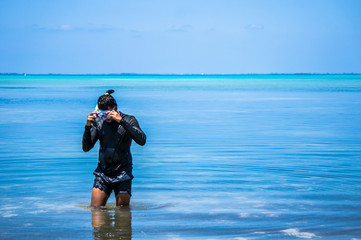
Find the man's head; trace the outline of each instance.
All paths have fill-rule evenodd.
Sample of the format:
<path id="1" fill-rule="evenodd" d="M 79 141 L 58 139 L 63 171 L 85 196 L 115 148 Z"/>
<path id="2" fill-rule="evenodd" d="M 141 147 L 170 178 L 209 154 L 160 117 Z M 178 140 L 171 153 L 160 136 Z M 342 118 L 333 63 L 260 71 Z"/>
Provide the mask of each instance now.
<path id="1" fill-rule="evenodd" d="M 113 90 L 108 90 L 106 93 L 98 98 L 98 102 L 97 103 L 99 110 L 112 110 L 116 108 L 117 106 L 117 104 L 115 100 L 111 94 L 115 91 Z"/>

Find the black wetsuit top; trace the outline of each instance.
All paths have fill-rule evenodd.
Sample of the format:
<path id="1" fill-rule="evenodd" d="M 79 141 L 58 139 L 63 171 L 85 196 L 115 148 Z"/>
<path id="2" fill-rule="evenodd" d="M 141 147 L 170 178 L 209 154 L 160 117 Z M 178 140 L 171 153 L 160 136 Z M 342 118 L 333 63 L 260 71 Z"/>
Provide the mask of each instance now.
<path id="1" fill-rule="evenodd" d="M 113 121 L 109 123 L 102 120 L 90 127 L 89 126 L 85 126 L 82 142 L 83 151 L 86 152 L 93 148 L 95 143 L 99 139 L 100 144 L 98 165 L 93 174 L 100 176 L 108 182 L 119 182 L 129 180 L 133 178 L 132 171 L 132 156 L 130 150 L 132 139 L 139 145 L 144 145 L 146 141 L 146 136 L 139 126 L 138 122 L 134 116 L 128 115 L 120 112 L 122 119 L 120 123 Z"/>

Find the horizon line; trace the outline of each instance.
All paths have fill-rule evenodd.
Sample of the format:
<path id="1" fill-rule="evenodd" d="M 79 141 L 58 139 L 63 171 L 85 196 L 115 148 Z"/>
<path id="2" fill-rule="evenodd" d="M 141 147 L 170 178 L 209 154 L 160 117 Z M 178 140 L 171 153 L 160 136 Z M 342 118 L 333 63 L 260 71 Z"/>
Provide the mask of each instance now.
<path id="1" fill-rule="evenodd" d="M 27 73 L 0 73 L 0 75 L 21 75 L 25 76 L 54 75 L 77 76 L 133 76 L 230 76 L 253 75 L 361 75 L 361 73 L 350 72 L 340 73 L 328 73 L 330 72 L 324 73 L 166 73 L 168 74 L 162 73 Z"/>

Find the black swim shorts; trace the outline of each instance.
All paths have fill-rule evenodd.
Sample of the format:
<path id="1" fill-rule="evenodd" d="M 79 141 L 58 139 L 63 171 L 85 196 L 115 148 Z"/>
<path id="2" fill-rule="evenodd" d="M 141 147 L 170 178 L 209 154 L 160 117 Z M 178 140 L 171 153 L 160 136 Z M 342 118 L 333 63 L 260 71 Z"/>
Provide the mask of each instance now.
<path id="1" fill-rule="evenodd" d="M 114 183 L 109 183 L 104 180 L 101 176 L 97 176 L 96 174 L 94 181 L 93 188 L 97 188 L 103 191 L 104 191 L 109 197 L 113 189 L 116 196 L 117 195 L 120 193 L 128 193 L 131 197 L 131 186 L 132 180 L 128 180 L 120 182 Z"/>

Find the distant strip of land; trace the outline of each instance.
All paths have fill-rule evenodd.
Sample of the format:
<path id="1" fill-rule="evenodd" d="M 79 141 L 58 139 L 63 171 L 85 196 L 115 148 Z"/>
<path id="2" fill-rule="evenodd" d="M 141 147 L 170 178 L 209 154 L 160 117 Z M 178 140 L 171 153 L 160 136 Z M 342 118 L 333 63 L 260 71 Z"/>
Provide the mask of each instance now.
<path id="1" fill-rule="evenodd" d="M 37 74 L 35 73 L 0 73 L 0 75 L 6 75 L 39 76 L 57 75 L 62 76 L 233 76 L 256 75 L 361 75 L 361 73 L 355 73 L 351 72 L 353 73 L 241 73 L 227 74 L 215 73 L 217 74 L 197 73 L 175 74 L 171 74 L 149 73 L 120 73 L 98 74 L 78 74 L 58 73 Z"/>

